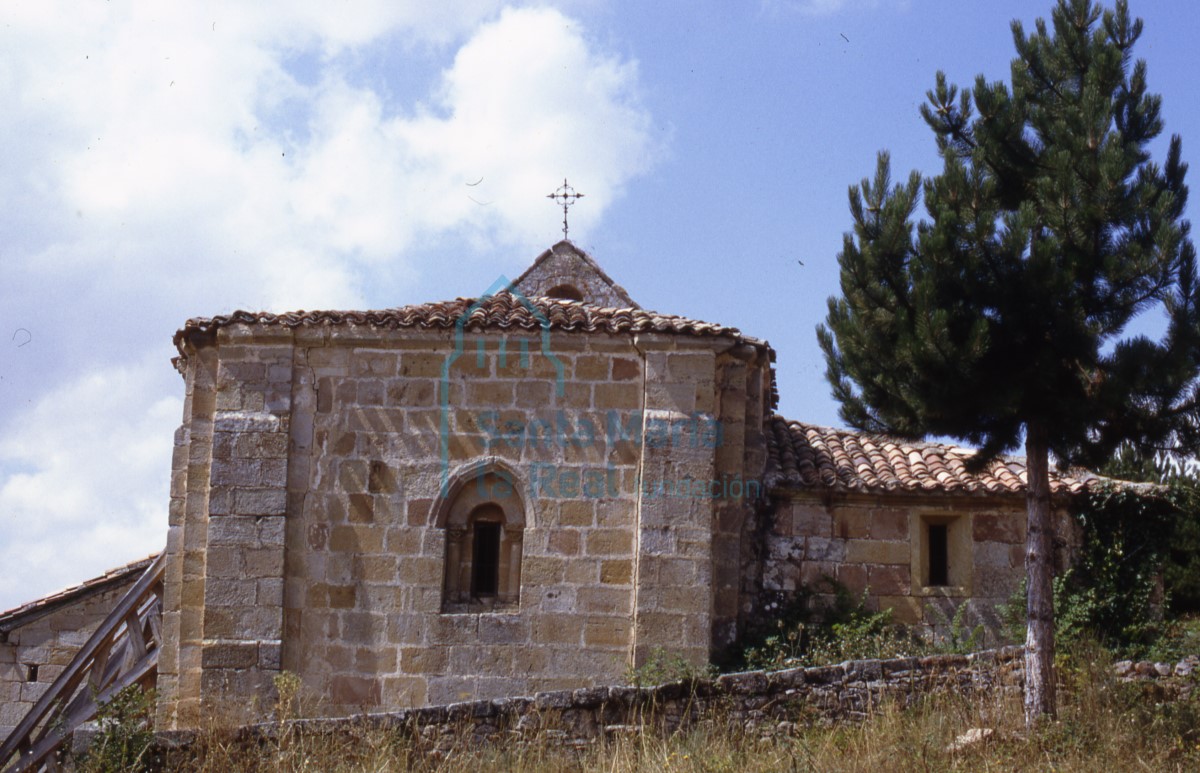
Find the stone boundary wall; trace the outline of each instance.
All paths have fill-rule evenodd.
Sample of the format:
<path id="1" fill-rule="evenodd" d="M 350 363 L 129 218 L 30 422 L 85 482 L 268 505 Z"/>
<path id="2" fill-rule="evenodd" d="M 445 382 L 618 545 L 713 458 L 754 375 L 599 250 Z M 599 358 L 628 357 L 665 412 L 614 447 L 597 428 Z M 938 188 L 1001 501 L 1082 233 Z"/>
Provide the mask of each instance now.
<path id="1" fill-rule="evenodd" d="M 1023 679 L 1023 647 L 1012 646 L 970 654 L 850 661 L 830 666 L 735 673 L 650 687 L 625 686 L 588 688 L 541 693 L 535 696 L 475 701 L 342 718 L 306 719 L 250 725 L 237 730 L 235 742 L 252 748 L 298 734 L 314 736 L 375 731 L 404 733 L 416 738 L 424 749 L 446 752 L 487 742 L 518 743 L 537 740 L 582 748 L 600 738 L 634 734 L 647 726 L 669 731 L 701 722 L 717 713 L 727 721 L 763 733 L 786 733 L 812 721 L 861 720 L 890 701 L 907 708 L 926 695 L 953 690 L 962 695 L 1021 690 Z M 1114 676 L 1121 681 L 1155 681 L 1174 686 L 1170 698 L 1189 698 L 1200 670 L 1200 656 L 1192 655 L 1176 664 L 1122 661 L 1113 665 Z M 187 755 L 199 737 L 195 730 L 158 732 L 156 758 L 169 762 L 175 754 Z M 96 732 L 95 722 L 76 732 L 72 750 L 77 754 L 85 749 Z"/>
<path id="2" fill-rule="evenodd" d="M 306 719 L 249 725 L 237 732 L 239 742 L 252 746 L 291 734 L 316 735 L 374 730 L 408 733 L 420 739 L 421 746 L 446 751 L 466 743 L 522 741 L 526 738 L 583 747 L 598 738 L 636 732 L 646 724 L 669 731 L 695 724 L 716 713 L 749 729 L 786 733 L 798 725 L 823 720 L 862 720 L 873 710 L 893 701 L 905 707 L 926 694 L 949 690 L 967 694 L 1001 689 L 1019 690 L 1023 676 L 1023 648 L 1007 647 L 971 654 L 851 661 L 829 666 L 735 673 L 650 687 L 625 686 L 599 687 L 540 693 L 535 696 L 473 701 L 342 718 Z M 179 730 L 158 733 L 160 755 L 185 752 L 198 740 L 196 731 Z M 74 749 L 86 748 L 87 739 L 76 735 Z"/>

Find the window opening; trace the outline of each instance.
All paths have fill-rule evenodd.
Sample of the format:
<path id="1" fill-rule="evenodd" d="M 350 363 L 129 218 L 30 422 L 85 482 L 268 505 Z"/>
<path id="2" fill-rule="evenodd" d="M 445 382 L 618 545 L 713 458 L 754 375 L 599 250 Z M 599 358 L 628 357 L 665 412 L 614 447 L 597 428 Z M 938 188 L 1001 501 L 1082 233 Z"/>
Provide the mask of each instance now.
<path id="1" fill-rule="evenodd" d="M 547 297 L 573 301 L 579 302 L 583 302 L 583 296 L 580 290 L 573 286 L 568 284 L 561 284 L 552 288 L 546 293 Z"/>
<path id="2" fill-rule="evenodd" d="M 948 525 L 932 523 L 927 525 L 928 531 L 928 586 L 949 586 L 949 558 Z"/>
<path id="3" fill-rule="evenodd" d="M 497 595 L 499 586 L 499 575 L 501 532 L 501 523 L 477 521 L 474 525 L 474 534 L 472 560 L 471 592 L 473 597 L 493 597 Z"/>

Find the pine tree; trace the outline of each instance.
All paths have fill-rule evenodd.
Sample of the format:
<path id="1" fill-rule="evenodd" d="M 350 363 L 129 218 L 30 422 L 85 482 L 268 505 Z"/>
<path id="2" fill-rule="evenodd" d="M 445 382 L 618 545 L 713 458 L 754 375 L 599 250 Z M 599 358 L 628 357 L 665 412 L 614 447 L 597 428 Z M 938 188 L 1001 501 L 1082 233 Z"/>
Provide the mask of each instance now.
<path id="1" fill-rule="evenodd" d="M 817 330 L 842 418 L 858 428 L 916 438 L 932 434 L 959 437 L 980 447 L 975 465 L 1025 445 L 1028 472 L 1026 568 L 1029 588 L 1025 704 L 1028 723 L 1055 712 L 1052 537 L 1048 464 L 1098 464 L 1125 440 L 1149 449 L 1196 449 L 1198 434 L 1200 315 L 1195 253 L 1183 215 L 1187 196 L 1179 137 L 1172 137 L 1163 167 L 1153 163 L 1147 146 L 1162 130 L 1159 96 L 1147 93 L 1145 62 L 1130 59 L 1143 23 L 1131 19 L 1124 0 L 1108 11 L 1088 0 L 1059 0 L 1048 25 L 1040 19 L 1030 35 L 1014 20 L 1011 84 L 977 77 L 973 88 L 957 89 L 940 72 L 921 114 L 934 133 L 943 163 L 941 173 L 924 179 L 914 171 L 903 184 L 891 184 L 888 153 L 880 153 L 875 177 L 849 190 L 854 227 L 838 256 L 842 297 L 830 299 L 827 322 Z M 1159 308 L 1168 320 L 1158 341 L 1128 331 L 1131 320 Z M 921 197 L 929 219 L 913 222 Z"/>

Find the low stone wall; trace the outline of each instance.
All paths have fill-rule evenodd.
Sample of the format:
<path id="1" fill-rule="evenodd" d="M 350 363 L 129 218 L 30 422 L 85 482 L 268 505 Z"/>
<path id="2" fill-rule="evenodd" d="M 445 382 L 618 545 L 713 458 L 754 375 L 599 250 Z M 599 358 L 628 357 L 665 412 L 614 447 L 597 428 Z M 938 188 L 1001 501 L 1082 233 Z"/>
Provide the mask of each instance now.
<path id="1" fill-rule="evenodd" d="M 250 745 L 274 739 L 285 733 L 322 734 L 367 729 L 410 733 L 429 748 L 447 750 L 461 743 L 506 742 L 527 738 L 583 746 L 601 737 L 636 731 L 647 725 L 670 731 L 718 714 L 729 721 L 766 732 L 787 732 L 799 724 L 825 720 L 858 720 L 890 701 L 906 707 L 922 695 L 951 689 L 961 694 L 1020 688 L 1022 677 L 1022 648 L 1010 647 L 973 654 L 853 661 L 831 666 L 727 674 L 712 678 L 647 687 L 600 687 L 542 693 L 535 696 L 475 701 L 334 719 L 310 719 L 258 724 L 241 729 L 240 740 Z M 160 743 L 166 753 L 188 749 L 197 738 L 192 730 L 159 733 Z"/>
<path id="2" fill-rule="evenodd" d="M 1126 660 L 1115 663 L 1113 667 L 1115 675 L 1122 681 L 1132 681 L 1173 677 L 1191 677 L 1195 674 L 1200 673 L 1200 656 L 1193 655 L 1185 658 L 1177 663 Z"/>
<path id="3" fill-rule="evenodd" d="M 582 748 L 601 738 L 637 733 L 647 726 L 670 731 L 716 718 L 762 734 L 789 733 L 802 725 L 824 721 L 865 719 L 872 711 L 890 703 L 905 707 L 932 693 L 952 691 L 965 696 L 1020 690 L 1023 682 L 1023 648 L 1015 646 L 971 654 L 856 661 L 821 667 L 735 673 L 712 678 L 647 687 L 626 686 L 590 688 L 542 693 L 535 696 L 476 701 L 348 717 L 262 723 L 241 728 L 230 741 L 248 748 L 276 743 L 286 736 L 358 735 L 373 732 L 398 733 L 417 739 L 418 746 L 433 752 L 446 752 L 483 743 L 516 743 L 534 741 Z M 1186 699 L 1191 695 L 1200 672 L 1200 656 L 1190 656 L 1175 664 L 1121 661 L 1113 666 L 1114 677 L 1123 682 L 1154 682 L 1164 699 Z M 199 739 L 197 731 L 158 732 L 155 759 L 166 769 L 171 769 L 173 756 L 189 759 Z M 77 731 L 73 745 L 75 754 L 84 752 L 97 730 L 94 722 Z"/>

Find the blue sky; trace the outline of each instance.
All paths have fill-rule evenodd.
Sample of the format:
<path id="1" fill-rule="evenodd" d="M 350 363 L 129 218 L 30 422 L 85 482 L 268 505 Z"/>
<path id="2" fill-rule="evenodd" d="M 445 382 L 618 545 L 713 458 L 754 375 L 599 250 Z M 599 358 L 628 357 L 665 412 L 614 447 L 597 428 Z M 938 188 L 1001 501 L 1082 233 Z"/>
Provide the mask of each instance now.
<path id="1" fill-rule="evenodd" d="M 620 3 L 590 0 L 535 5 L 484 0 L 189 4 L 118 2 L 4 4 L 0 14 L 0 291 L 0 610 L 160 549 L 165 539 L 169 451 L 182 412 L 182 382 L 170 367 L 171 335 L 186 318 L 247 309 L 374 308 L 478 294 L 502 274 L 513 277 L 560 236 L 561 212 L 543 197 L 567 177 L 586 196 L 571 212 L 571 236 L 645 307 L 736 326 L 776 347 L 783 415 L 815 423 L 838 424 L 813 331 L 837 287 L 836 256 L 848 226 L 847 187 L 873 171 L 876 152 L 891 150 L 895 174 L 938 167 L 934 144 L 917 111 L 939 68 L 964 86 L 978 74 L 1005 80 L 1013 53 L 1008 22 L 1048 16 L 1050 2 L 965 3 L 946 0 L 764 0 L 760 2 Z M 1148 60 L 1150 89 L 1163 95 L 1167 133 L 1180 133 L 1190 160 L 1200 139 L 1194 30 L 1200 29 L 1200 7 L 1192 3 L 1142 1 L 1131 8 L 1147 25 L 1135 55 Z"/>

